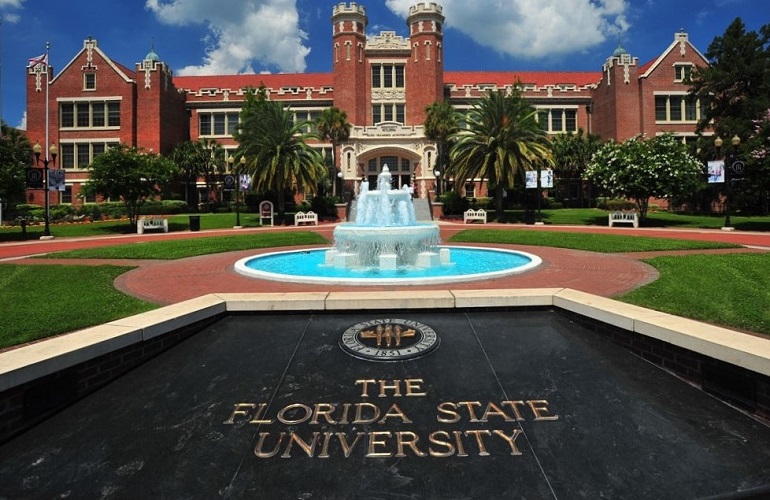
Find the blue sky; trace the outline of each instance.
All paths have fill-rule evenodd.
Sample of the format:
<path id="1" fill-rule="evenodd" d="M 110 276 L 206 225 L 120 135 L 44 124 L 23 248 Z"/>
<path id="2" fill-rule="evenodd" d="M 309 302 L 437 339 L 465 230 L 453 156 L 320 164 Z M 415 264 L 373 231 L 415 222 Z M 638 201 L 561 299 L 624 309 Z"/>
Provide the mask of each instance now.
<path id="1" fill-rule="evenodd" d="M 335 0 L 0 0 L 2 119 L 11 126 L 24 126 L 26 101 L 25 74 L 28 59 L 45 52 L 46 41 L 51 43 L 50 60 L 56 71 L 65 66 L 83 46 L 83 42 L 89 35 L 97 40 L 100 48 L 112 59 L 132 69 L 153 46 L 158 54 L 177 74 L 231 74 L 243 72 L 328 72 L 331 68 L 331 15 Z M 445 27 L 445 69 L 451 71 L 520 71 L 531 70 L 600 71 L 602 63 L 620 43 L 643 64 L 657 56 L 673 41 L 674 33 L 684 28 L 693 43 L 703 53 L 737 16 L 742 18 L 749 31 L 757 31 L 763 23 L 770 23 L 770 2 L 766 0 L 526 0 L 443 0 Z M 414 0 L 360 0 L 369 17 L 368 33 L 374 34 L 387 30 L 406 36 L 405 16 Z"/>

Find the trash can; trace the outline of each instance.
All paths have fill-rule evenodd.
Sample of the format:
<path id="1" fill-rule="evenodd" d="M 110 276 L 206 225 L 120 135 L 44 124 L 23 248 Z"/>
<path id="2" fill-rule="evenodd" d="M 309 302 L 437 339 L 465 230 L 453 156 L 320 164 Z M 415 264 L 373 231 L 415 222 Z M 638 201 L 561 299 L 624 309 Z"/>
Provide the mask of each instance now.
<path id="1" fill-rule="evenodd" d="M 190 231 L 199 231 L 200 229 L 200 216 L 196 215 L 193 215 L 189 216 L 189 227 Z"/>
<path id="2" fill-rule="evenodd" d="M 525 224 L 530 225 L 534 225 L 535 223 L 535 211 L 532 209 L 525 209 L 524 216 L 524 218 Z"/>

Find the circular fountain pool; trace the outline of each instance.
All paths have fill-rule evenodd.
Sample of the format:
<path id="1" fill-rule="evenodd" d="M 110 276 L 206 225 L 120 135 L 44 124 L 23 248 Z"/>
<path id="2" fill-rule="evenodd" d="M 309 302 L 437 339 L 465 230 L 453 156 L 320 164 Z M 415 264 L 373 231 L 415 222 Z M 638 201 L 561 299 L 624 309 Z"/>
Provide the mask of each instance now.
<path id="1" fill-rule="evenodd" d="M 298 283 L 348 285 L 418 285 L 451 283 L 496 278 L 528 271 L 540 265 L 543 261 L 535 255 L 523 252 L 500 249 L 452 246 L 443 248 L 451 248 L 451 262 L 437 266 L 425 268 L 405 266 L 394 269 L 384 269 L 378 266 L 349 268 L 340 268 L 326 263 L 326 248 L 277 252 L 243 258 L 235 263 L 235 269 L 239 274 L 256 278 Z"/>

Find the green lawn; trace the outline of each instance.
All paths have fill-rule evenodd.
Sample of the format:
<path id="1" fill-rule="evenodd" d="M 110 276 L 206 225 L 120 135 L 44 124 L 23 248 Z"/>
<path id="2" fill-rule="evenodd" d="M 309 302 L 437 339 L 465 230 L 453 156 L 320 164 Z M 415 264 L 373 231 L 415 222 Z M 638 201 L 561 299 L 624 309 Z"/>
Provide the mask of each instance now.
<path id="1" fill-rule="evenodd" d="M 126 295 L 114 288 L 113 281 L 131 267 L 105 266 L 92 267 L 49 265 L 22 265 L 6 264 L 0 266 L 0 304 L 4 304 L 2 321 L 0 321 L 0 348 L 7 347 L 111 321 L 157 308 L 154 304 L 147 303 Z"/>
<path id="2" fill-rule="evenodd" d="M 51 225 L 51 234 L 57 237 L 86 237 L 136 233 L 135 227 L 123 221 L 103 221 L 92 223 L 64 223 Z M 607 211 L 596 209 L 562 209 L 552 210 L 546 209 L 541 211 L 541 218 L 544 223 L 550 225 L 577 225 L 608 226 Z M 717 229 L 723 227 L 725 217 L 676 214 L 665 212 L 651 212 L 643 226 L 648 227 L 703 228 Z M 201 230 L 233 228 L 236 221 L 236 214 L 232 213 L 168 215 L 170 232 L 189 231 L 190 215 L 200 217 Z M 43 224 L 27 227 L 26 236 L 22 234 L 20 226 L 0 226 L 0 241 L 19 241 L 39 239 L 43 232 Z M 732 224 L 739 230 L 770 231 L 770 217 L 748 217 L 732 215 Z M 247 227 L 260 227 L 259 213 L 240 213 L 241 225 Z M 511 210 L 506 212 L 503 222 L 514 223 L 525 223 L 524 210 Z M 495 217 L 490 213 L 490 221 Z"/>
<path id="3" fill-rule="evenodd" d="M 0 264 L 0 304 L 7 304 L 0 329 L 0 348 L 14 345 L 91 326 L 158 307 L 121 294 L 113 288 L 113 279 L 130 268 L 110 266 L 87 267 L 75 266 Z M 770 258 L 765 254 L 733 254 L 729 255 L 699 255 L 650 259 L 649 263 L 661 272 L 659 280 L 619 298 L 630 303 L 708 322 L 770 335 L 770 309 L 762 305 L 770 304 Z M 274 232 L 130 244 L 96 249 L 56 253 L 52 257 L 125 258 L 139 259 L 178 258 L 211 253 L 255 248 L 329 244 L 324 238 L 310 231 Z M 646 237 L 510 230 L 471 229 L 457 234 L 450 241 L 484 242 L 561 247 L 588 251 L 617 252 L 713 248 L 719 244 Z"/>
<path id="4" fill-rule="evenodd" d="M 303 245 L 329 245 L 328 240 L 316 233 L 309 231 L 293 231 L 291 232 L 263 232 L 226 236 L 214 236 L 202 238 L 192 238 L 181 240 L 164 240 L 149 242 L 138 242 L 122 245 L 58 252 L 44 255 L 39 258 L 78 258 L 101 259 L 163 259 L 170 260 L 208 254 L 251 249 Z"/>
<path id="5" fill-rule="evenodd" d="M 622 301 L 673 314 L 706 322 L 770 335 L 770 257 L 766 254 L 733 254 L 729 255 L 695 255 L 671 257 L 660 257 L 644 260 L 660 271 L 660 278 L 654 282 L 617 298 Z"/>
<path id="6" fill-rule="evenodd" d="M 727 248 L 735 248 L 740 246 L 726 243 L 667 239 L 638 236 L 634 236 L 546 231 L 483 229 L 466 229 L 448 238 L 452 242 L 513 244 L 524 245 L 545 246 L 606 253 L 704 249 Z"/>
<path id="7" fill-rule="evenodd" d="M 720 229 L 724 224 L 724 216 L 716 215 L 692 215 L 672 213 L 660 211 L 658 212 L 649 212 L 647 218 L 641 226 L 646 227 L 699 228 L 706 229 Z M 608 226 L 608 211 L 599 209 L 542 209 L 539 220 L 549 225 L 577 225 Z M 770 217 L 731 215 L 731 223 L 737 230 L 770 231 Z M 526 223 L 525 210 L 506 210 L 502 223 Z M 490 221 L 494 221 L 494 210 L 488 210 Z"/>

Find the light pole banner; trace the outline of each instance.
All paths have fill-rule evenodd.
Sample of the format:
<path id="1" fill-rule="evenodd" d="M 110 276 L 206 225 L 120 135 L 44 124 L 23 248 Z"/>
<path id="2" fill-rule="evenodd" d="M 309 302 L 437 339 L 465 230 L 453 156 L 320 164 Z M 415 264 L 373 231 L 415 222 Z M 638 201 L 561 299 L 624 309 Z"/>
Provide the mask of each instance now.
<path id="1" fill-rule="evenodd" d="M 65 191 L 65 171 L 62 169 L 50 169 L 48 175 L 48 191 Z"/>
<path id="2" fill-rule="evenodd" d="M 708 173 L 708 183 L 721 183 L 725 182 L 725 177 L 724 160 L 718 160 L 716 161 L 708 161 L 707 165 Z"/>
<path id="3" fill-rule="evenodd" d="M 240 174 L 239 177 L 240 186 L 240 190 L 244 191 L 249 189 L 251 184 L 251 175 L 249 174 Z"/>
<path id="4" fill-rule="evenodd" d="M 540 188 L 553 188 L 553 170 L 540 170 Z M 526 183 L 525 187 L 528 189 L 537 188 L 537 170 L 532 170 L 530 171 L 526 171 Z"/>

